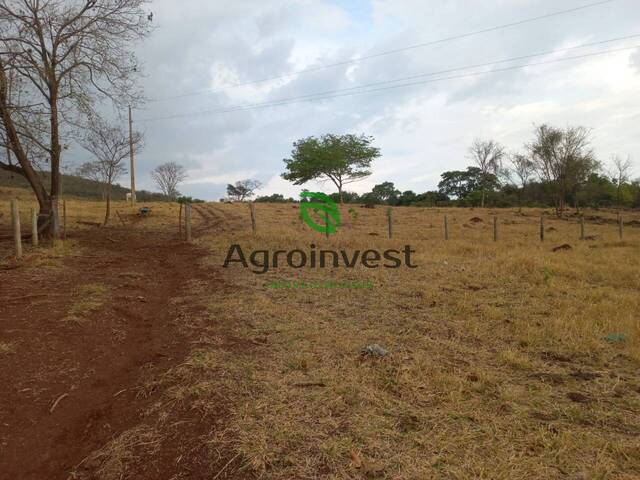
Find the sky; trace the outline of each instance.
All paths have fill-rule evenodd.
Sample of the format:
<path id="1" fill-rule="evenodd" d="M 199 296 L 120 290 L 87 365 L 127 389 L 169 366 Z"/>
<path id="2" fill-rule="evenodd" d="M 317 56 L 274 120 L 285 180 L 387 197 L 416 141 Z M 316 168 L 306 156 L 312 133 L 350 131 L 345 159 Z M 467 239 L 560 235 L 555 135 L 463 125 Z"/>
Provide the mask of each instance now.
<path id="1" fill-rule="evenodd" d="M 141 82 L 148 100 L 134 109 L 134 127 L 145 133 L 145 149 L 137 158 L 137 187 L 155 190 L 149 172 L 160 163 L 174 161 L 186 167 L 189 177 L 179 189 L 183 194 L 213 201 L 225 196 L 226 184 L 249 178 L 263 182 L 259 195 L 297 196 L 302 188 L 330 193 L 335 187 L 323 182 L 297 186 L 280 178 L 294 142 L 301 138 L 326 134 L 362 133 L 373 136 L 382 156 L 374 162 L 371 176 L 347 188 L 362 194 L 383 181 L 393 181 L 398 189 L 419 192 L 436 189 L 441 172 L 470 166 L 467 150 L 474 138 L 497 140 L 511 152 L 522 150 L 531 137 L 535 125 L 547 123 L 557 126 L 581 125 L 592 129 L 593 148 L 604 165 L 616 154 L 635 158 L 634 176 L 640 176 L 640 0 L 616 0 L 570 13 L 410 49 L 406 47 L 479 31 L 592 3 L 597 0 L 447 0 L 272 0 L 266 1 L 154 0 L 149 7 L 153 12 L 154 32 L 136 48 L 144 74 Z M 290 102 L 281 105 L 230 111 L 233 107 L 256 104 L 351 88 L 339 97 Z M 353 95 L 357 86 L 383 82 L 383 86 L 399 85 L 390 81 L 417 76 L 409 86 Z M 540 53 L 545 55 L 483 67 L 461 68 Z M 572 47 L 633 35 L 639 37 L 581 48 Z M 608 50 L 618 51 L 576 59 L 572 57 Z M 424 76 L 424 74 L 459 69 L 453 73 Z M 503 70 L 532 62 L 545 64 Z M 403 51 L 384 55 L 377 54 L 399 49 Z M 479 74 L 496 68 L 504 71 Z"/>

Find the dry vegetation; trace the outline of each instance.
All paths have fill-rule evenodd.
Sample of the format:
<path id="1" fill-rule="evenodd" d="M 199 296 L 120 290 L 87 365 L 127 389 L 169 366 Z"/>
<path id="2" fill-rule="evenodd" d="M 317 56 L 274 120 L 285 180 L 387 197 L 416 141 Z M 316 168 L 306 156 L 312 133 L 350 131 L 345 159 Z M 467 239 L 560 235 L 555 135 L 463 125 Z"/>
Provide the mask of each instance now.
<path id="1" fill-rule="evenodd" d="M 210 320 L 187 361 L 158 382 L 170 384 L 157 408 L 169 417 L 181 409 L 196 410 L 206 418 L 215 418 L 225 411 L 227 430 L 213 430 L 205 438 L 212 460 L 224 456 L 234 462 L 226 469 L 272 479 L 311 478 L 635 478 L 640 470 L 640 381 L 636 375 L 640 360 L 640 296 L 640 229 L 627 227 L 624 241 L 619 241 L 615 224 L 587 225 L 587 234 L 597 239 L 580 242 L 578 221 L 547 218 L 547 239 L 542 245 L 537 238 L 540 211 L 500 210 L 500 241 L 492 242 L 491 211 L 395 208 L 394 240 L 387 240 L 384 209 L 354 209 L 356 216 L 343 209 L 344 226 L 329 240 L 301 225 L 292 205 L 257 205 L 258 237 L 252 238 L 246 205 L 207 206 L 221 221 L 220 227 L 198 241 L 212 252 L 202 262 L 219 268 L 231 243 L 240 243 L 244 250 L 308 248 L 310 242 L 336 249 L 397 248 L 409 243 L 416 251 L 417 269 L 277 269 L 261 276 L 237 266 L 221 271 L 226 285 L 222 291 L 209 291 L 206 284 L 192 285 L 193 299 L 206 298 Z M 264 284 L 272 280 L 370 280 L 374 286 L 371 290 L 269 289 Z M 391 353 L 382 359 L 362 356 L 359 349 L 375 342 Z M 442 214 L 449 214 L 452 240 L 443 242 Z M 552 253 L 552 247 L 568 242 L 574 249 Z M 606 341 L 606 335 L 624 333 L 624 341 Z M 614 218 L 612 213 L 588 212 Z"/>
<path id="2" fill-rule="evenodd" d="M 546 217 L 546 242 L 538 241 L 539 210 L 499 210 L 500 241 L 492 242 L 492 214 L 490 210 L 394 208 L 394 239 L 388 240 L 385 209 L 342 208 L 343 227 L 328 240 L 300 223 L 297 206 L 257 204 L 258 236 L 252 237 L 247 205 L 207 204 L 204 216 L 195 211 L 197 245 L 207 249 L 200 266 L 213 269 L 222 282 L 192 281 L 186 295 L 171 299 L 176 306 L 205 305 L 204 313 L 177 318 L 194 346 L 185 360 L 162 376 L 142 376 L 139 397 L 154 399 L 141 426 L 122 435 L 87 459 L 101 478 L 133 478 L 128 465 L 152 460 L 159 446 L 173 435 L 192 451 L 201 450 L 217 478 L 304 479 L 390 478 L 397 479 L 452 478 L 598 478 L 633 479 L 640 473 L 640 322 L 640 228 L 628 225 L 620 242 L 615 223 L 586 223 L 590 240 L 580 241 L 578 219 Z M 230 245 L 238 242 L 247 254 L 253 249 L 286 250 L 317 244 L 319 248 L 356 250 L 398 248 L 411 244 L 418 268 L 378 269 L 354 268 L 296 269 L 280 267 L 260 276 L 240 267 L 220 268 Z M 273 280 L 370 280 L 373 289 L 272 289 L 265 286 Z M 117 207 L 135 228 L 176 228 L 177 206 L 154 205 L 154 223 L 137 222 L 135 212 L 124 205 Z M 70 202 L 72 218 L 101 218 L 101 205 L 77 208 Z M 362 346 L 380 344 L 390 355 L 381 358 L 361 355 Z M 193 414 L 199 420 L 176 437 L 175 429 Z M 443 214 L 449 217 L 451 240 L 443 241 Z M 590 216 L 615 219 L 614 212 L 586 212 Z M 91 295 L 108 302 L 108 292 L 94 288 Z M 553 247 L 568 243 L 572 250 L 552 252 Z M 638 213 L 625 213 L 625 221 L 640 220 Z M 152 432 L 148 441 L 136 431 Z"/>
<path id="3" fill-rule="evenodd" d="M 87 230 L 100 228 L 87 223 L 99 224 L 104 221 L 105 204 L 101 201 L 91 201 L 84 199 L 66 198 L 67 218 L 67 228 L 70 233 L 70 241 L 64 242 L 54 246 L 46 245 L 37 250 L 30 248 L 30 239 L 24 238 L 23 245 L 26 256 L 25 260 L 28 265 L 37 266 L 42 262 L 46 265 L 59 266 L 59 260 L 66 255 L 80 253 L 81 247 L 73 242 L 73 233 L 82 229 Z M 177 227 L 178 204 L 163 202 L 151 202 L 139 203 L 135 208 L 123 201 L 113 201 L 110 226 L 133 228 L 151 231 Z M 38 209 L 37 202 L 31 192 L 25 189 L 0 187 L 0 237 L 8 237 L 0 242 L 0 264 L 10 262 L 13 255 L 13 244 L 7 239 L 12 235 L 11 226 L 11 213 L 10 200 L 18 199 L 22 234 L 27 236 L 31 231 L 31 209 Z M 152 210 L 152 214 L 146 218 L 142 218 L 138 213 L 138 209 L 143 206 L 149 206 Z M 62 218 L 62 203 L 60 203 L 60 214 Z"/>

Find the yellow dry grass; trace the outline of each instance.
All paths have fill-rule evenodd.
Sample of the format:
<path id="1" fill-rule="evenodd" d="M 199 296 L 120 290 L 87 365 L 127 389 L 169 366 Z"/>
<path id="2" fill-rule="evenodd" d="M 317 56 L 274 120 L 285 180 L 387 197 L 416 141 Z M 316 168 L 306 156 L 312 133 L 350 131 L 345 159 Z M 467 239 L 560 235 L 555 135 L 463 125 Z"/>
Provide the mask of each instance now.
<path id="1" fill-rule="evenodd" d="M 104 306 L 108 299 L 108 294 L 109 290 L 107 286 L 99 283 L 83 284 L 76 293 L 75 298 L 68 310 L 68 314 L 64 319 L 64 321 L 81 323 L 87 320 L 89 315 L 100 310 Z"/>
<path id="2" fill-rule="evenodd" d="M 15 351 L 15 347 L 13 343 L 7 342 L 2 341 L 1 343 L 0 341 L 0 356 L 9 354 L 14 352 Z"/>
<path id="3" fill-rule="evenodd" d="M 640 359 L 640 229 L 628 227 L 621 242 L 615 224 L 587 224 L 587 234 L 597 239 L 580 242 L 578 220 L 546 218 L 546 242 L 538 241 L 540 210 L 486 210 L 394 208 L 394 238 L 388 240 L 385 208 L 342 210 L 343 227 L 328 240 L 300 223 L 296 206 L 258 204 L 257 210 L 258 235 L 252 237 L 247 205 L 208 205 L 223 222 L 220 228 L 198 241 L 211 250 L 203 263 L 220 268 L 230 244 L 239 243 L 247 255 L 253 250 L 308 250 L 311 243 L 336 250 L 398 249 L 411 244 L 418 268 L 294 269 L 284 266 L 260 276 L 238 265 L 221 270 L 225 289 L 209 293 L 208 307 L 213 326 L 189 359 L 172 377 L 172 399 L 214 415 L 221 395 L 229 401 L 228 425 L 234 440 L 210 438 L 213 450 L 222 442 L 241 455 L 243 468 L 267 479 L 337 478 L 636 478 L 640 469 L 640 379 L 636 378 Z M 275 280 L 370 280 L 372 289 L 270 289 L 265 284 Z M 360 347 L 378 343 L 391 353 L 385 358 L 362 357 Z M 214 340 L 221 331 L 243 342 L 229 347 Z M 492 212 L 499 217 L 499 242 L 493 242 Z M 603 338 L 612 333 L 623 333 L 627 340 L 612 344 Z M 443 214 L 449 217 L 450 241 L 443 241 Z M 568 243 L 573 250 L 552 252 L 552 247 Z M 614 219 L 615 213 L 587 212 Z"/>
<path id="4" fill-rule="evenodd" d="M 179 204 L 164 202 L 138 202 L 137 206 L 132 206 L 123 201 L 113 201 L 111 208 L 111 218 L 108 226 L 115 228 L 133 228 L 146 232 L 151 232 L 175 228 L 177 234 Z M 11 200 L 18 199 L 22 234 L 31 233 L 31 209 L 38 210 L 38 204 L 32 193 L 28 189 L 7 188 L 0 188 L 0 236 L 11 236 Z M 66 198 L 66 227 L 71 241 L 77 231 L 94 230 L 98 227 L 86 223 L 100 224 L 104 221 L 105 209 L 105 202 L 74 198 Z M 26 262 L 30 265 L 58 267 L 60 263 L 58 260 L 72 253 L 76 253 L 73 242 L 61 242 L 55 245 L 43 241 L 38 249 L 32 248 L 30 240 L 26 239 L 22 242 Z M 10 260 L 15 254 L 12 241 L 8 238 L 0 241 L 0 262 Z M 145 218 L 140 215 L 138 210 L 144 206 L 151 208 L 151 214 Z M 63 201 L 59 205 L 60 222 L 63 226 Z"/>
<path id="5" fill-rule="evenodd" d="M 208 219 L 193 211 L 197 245 L 210 252 L 200 262 L 217 273 L 211 282 L 193 281 L 171 301 L 186 312 L 177 319 L 192 338 L 193 350 L 183 362 L 157 378 L 143 378 L 140 395 L 157 395 L 146 417 L 159 419 L 148 442 L 154 449 L 137 453 L 129 440 L 141 436 L 135 428 L 98 452 L 92 469 L 107 478 L 127 478 L 127 464 L 154 461 L 158 444 L 178 418 L 191 414 L 212 427 L 181 441 L 206 447 L 219 477 L 251 475 L 264 479 L 449 478 L 523 479 L 536 478 L 633 479 L 640 473 L 640 321 L 640 228 L 627 226 L 620 241 L 616 224 L 587 221 L 586 234 L 595 238 L 581 241 L 577 217 L 561 220 L 546 215 L 546 240 L 538 240 L 540 211 L 393 208 L 394 239 L 387 239 L 386 209 L 342 208 L 342 228 L 328 239 L 300 223 L 297 205 L 256 205 L 258 233 L 252 236 L 248 205 L 207 204 Z M 321 249 L 383 250 L 411 245 L 418 268 L 290 268 L 284 265 L 261 276 L 237 265 L 221 268 L 230 244 L 240 244 L 247 255 L 253 250 L 307 250 L 313 242 Z M 131 206 L 116 205 L 131 228 L 153 231 L 177 228 L 177 204 L 152 204 L 153 215 L 142 221 Z M 368 281 L 371 289 L 266 288 L 271 281 Z M 101 221 L 103 203 L 69 200 L 67 207 L 73 228 L 86 228 L 75 221 Z M 390 352 L 385 358 L 361 356 L 361 347 L 377 343 Z M 492 214 L 499 217 L 499 242 L 492 241 Z M 615 219 L 615 212 L 586 212 L 587 216 Z M 443 240 L 443 215 L 449 218 L 450 240 Z M 206 305 L 205 314 L 189 314 L 194 303 Z M 624 221 L 640 220 L 640 213 L 625 212 Z M 624 334 L 624 341 L 605 341 L 609 334 Z M 568 243 L 572 250 L 552 252 L 553 247 Z"/>

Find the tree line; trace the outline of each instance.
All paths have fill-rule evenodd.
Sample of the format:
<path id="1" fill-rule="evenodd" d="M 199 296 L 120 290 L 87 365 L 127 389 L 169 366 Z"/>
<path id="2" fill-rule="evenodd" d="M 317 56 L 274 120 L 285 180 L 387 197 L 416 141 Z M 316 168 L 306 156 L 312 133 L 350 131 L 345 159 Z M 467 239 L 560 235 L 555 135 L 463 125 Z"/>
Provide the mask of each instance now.
<path id="1" fill-rule="evenodd" d="M 285 171 L 281 176 L 299 186 L 313 180 L 331 182 L 338 191 L 330 195 L 336 202 L 409 206 L 519 207 L 528 206 L 553 207 L 558 215 L 562 215 L 568 205 L 578 209 L 582 207 L 616 207 L 640 208 L 640 179 L 632 180 L 632 158 L 613 157 L 608 166 L 598 160 L 591 144 L 591 131 L 584 127 L 559 128 L 544 124 L 534 127 L 532 139 L 518 151 L 510 152 L 496 140 L 475 139 L 469 147 L 467 158 L 472 165 L 463 170 L 443 171 L 437 190 L 418 193 L 411 190 L 401 191 L 391 182 L 384 182 L 374 186 L 370 192 L 359 194 L 344 189 L 345 185 L 364 179 L 370 175 L 373 161 L 380 156 L 380 150 L 372 145 L 373 137 L 363 135 L 328 135 L 304 138 L 294 143 L 291 158 L 284 159 Z M 294 201 L 280 194 L 256 197 L 257 202 L 277 202 Z M 251 198 L 255 191 L 251 188 L 241 199 Z"/>

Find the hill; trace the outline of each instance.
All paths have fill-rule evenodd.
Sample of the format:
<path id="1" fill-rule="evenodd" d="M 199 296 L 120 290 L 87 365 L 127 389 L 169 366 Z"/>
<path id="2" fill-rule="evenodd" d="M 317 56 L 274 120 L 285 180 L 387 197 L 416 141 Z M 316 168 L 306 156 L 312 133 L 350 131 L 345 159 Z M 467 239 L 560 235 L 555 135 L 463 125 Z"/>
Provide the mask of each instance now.
<path id="1" fill-rule="evenodd" d="M 89 199 L 103 199 L 101 183 L 74 175 L 63 175 L 62 180 L 62 189 L 63 195 Z M 31 189 L 28 183 L 24 177 L 0 169 L 0 187 L 21 188 Z M 168 199 L 163 194 L 142 190 L 136 192 L 138 201 L 164 201 Z M 126 200 L 126 194 L 131 190 L 118 184 L 114 184 L 112 188 L 112 196 L 113 200 Z M 43 172 L 40 174 L 44 179 L 47 186 L 49 182 L 49 172 Z"/>

